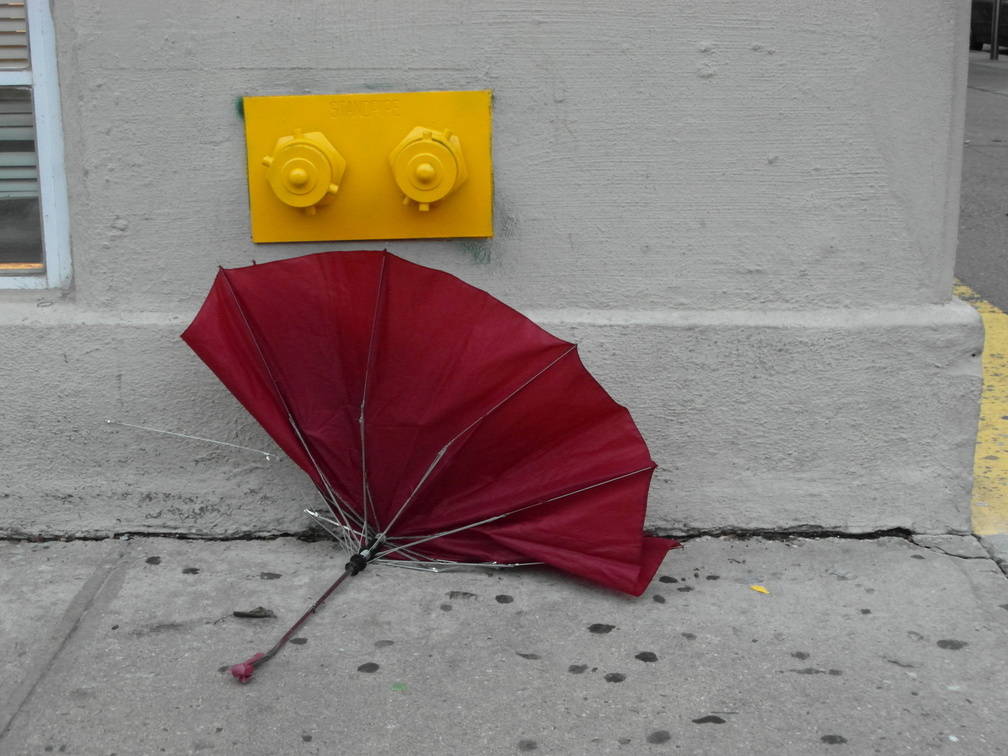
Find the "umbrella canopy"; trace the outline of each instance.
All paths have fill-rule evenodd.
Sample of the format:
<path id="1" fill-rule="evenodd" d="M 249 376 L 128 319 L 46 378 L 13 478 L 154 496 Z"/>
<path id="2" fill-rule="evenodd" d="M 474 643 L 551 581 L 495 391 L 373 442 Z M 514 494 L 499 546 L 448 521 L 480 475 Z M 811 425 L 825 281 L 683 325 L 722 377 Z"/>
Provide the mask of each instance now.
<path id="1" fill-rule="evenodd" d="M 542 563 L 635 596 L 644 591 L 674 541 L 643 535 L 648 488 L 655 465 L 628 411 L 614 401 L 585 369 L 574 345 L 551 335 L 512 308 L 455 277 L 379 251 L 321 253 L 235 269 L 221 269 L 202 308 L 182 337 L 294 462 L 311 477 L 332 513 L 321 519 L 367 562 L 377 558 L 413 562 Z"/>

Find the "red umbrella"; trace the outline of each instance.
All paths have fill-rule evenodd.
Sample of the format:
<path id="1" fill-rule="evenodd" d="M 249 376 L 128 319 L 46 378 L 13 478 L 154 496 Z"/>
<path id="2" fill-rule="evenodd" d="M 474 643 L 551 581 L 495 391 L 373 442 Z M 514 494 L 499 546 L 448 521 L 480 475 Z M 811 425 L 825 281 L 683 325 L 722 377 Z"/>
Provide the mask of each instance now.
<path id="1" fill-rule="evenodd" d="M 584 368 L 574 345 L 554 337 L 516 311 L 454 276 L 405 261 L 385 251 L 323 253 L 241 268 L 220 270 L 204 305 L 182 337 L 288 455 L 312 478 L 330 512 L 312 515 L 351 550 L 345 573 L 271 652 L 231 669 L 245 682 L 255 666 L 271 656 L 343 579 L 375 560 L 435 568 L 454 563 L 507 565 L 541 563 L 633 595 L 641 595 L 675 541 L 643 535 L 648 488 L 655 465 L 628 411 L 614 401 Z"/>

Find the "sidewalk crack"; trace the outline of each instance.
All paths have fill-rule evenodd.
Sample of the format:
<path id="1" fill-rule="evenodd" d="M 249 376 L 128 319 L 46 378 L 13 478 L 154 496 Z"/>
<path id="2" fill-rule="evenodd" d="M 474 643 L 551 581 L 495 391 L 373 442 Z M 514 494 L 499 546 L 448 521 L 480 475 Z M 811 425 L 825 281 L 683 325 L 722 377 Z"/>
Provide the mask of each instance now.
<path id="1" fill-rule="evenodd" d="M 55 664 L 79 628 L 83 619 L 118 569 L 124 562 L 124 556 L 130 548 L 130 544 L 116 543 L 102 563 L 92 573 L 71 601 L 60 620 L 52 630 L 27 672 L 23 681 L 13 690 L 0 708 L 0 745 L 9 732 L 18 716 L 30 700 L 35 691 Z"/>

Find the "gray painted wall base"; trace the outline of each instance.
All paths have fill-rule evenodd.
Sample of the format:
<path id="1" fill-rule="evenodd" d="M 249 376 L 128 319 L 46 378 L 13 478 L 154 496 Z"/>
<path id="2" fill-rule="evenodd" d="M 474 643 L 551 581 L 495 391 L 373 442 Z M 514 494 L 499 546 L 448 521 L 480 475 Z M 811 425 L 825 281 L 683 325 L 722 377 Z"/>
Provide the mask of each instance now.
<path id="1" fill-rule="evenodd" d="M 854 533 L 899 528 L 925 533 L 968 533 L 972 459 L 981 382 L 979 317 L 967 304 L 952 303 L 888 309 L 847 309 L 804 311 L 541 311 L 528 313 L 551 332 L 579 343 L 583 361 L 615 398 L 630 408 L 658 465 L 651 496 L 649 525 L 660 532 L 820 528 Z M 195 435 L 271 451 L 272 443 L 178 337 L 192 315 L 87 313 L 68 300 L 41 309 L 27 302 L 2 306 L 0 340 L 5 346 L 2 385 L 20 387 L 6 393 L 0 428 L 4 449 L 0 480 L 0 535 L 103 535 L 126 532 L 163 532 L 208 536 L 299 532 L 308 526 L 300 509 L 315 503 L 308 479 L 287 460 L 272 462 L 252 452 L 107 424 L 109 419 Z"/>

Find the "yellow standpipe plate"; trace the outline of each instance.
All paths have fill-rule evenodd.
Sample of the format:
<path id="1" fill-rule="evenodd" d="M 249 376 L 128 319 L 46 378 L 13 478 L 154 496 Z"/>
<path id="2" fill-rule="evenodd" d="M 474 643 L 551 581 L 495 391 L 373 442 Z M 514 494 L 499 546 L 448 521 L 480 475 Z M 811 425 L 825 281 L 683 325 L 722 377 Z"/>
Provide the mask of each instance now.
<path id="1" fill-rule="evenodd" d="M 483 90 L 399 93 L 257 97 L 244 97 L 252 239 L 256 242 L 319 241 L 421 238 L 492 237 L 491 92 Z M 273 156 L 279 140 L 296 134 L 321 133 L 347 164 L 332 200 L 308 209 L 288 205 L 273 192 L 264 159 Z M 457 137 L 464 162 L 464 179 L 453 191 L 424 210 L 414 201 L 405 202 L 389 157 L 417 127 L 437 135 L 446 133 Z"/>
<path id="2" fill-rule="evenodd" d="M 983 389 L 977 441 L 974 460 L 974 480 L 972 500 L 972 527 L 976 535 L 985 536 L 1008 533 L 1008 315 L 979 296 L 965 285 L 956 283 L 955 295 L 972 305 L 981 315 L 986 330 L 983 357 Z"/>

